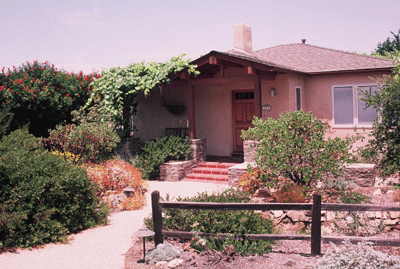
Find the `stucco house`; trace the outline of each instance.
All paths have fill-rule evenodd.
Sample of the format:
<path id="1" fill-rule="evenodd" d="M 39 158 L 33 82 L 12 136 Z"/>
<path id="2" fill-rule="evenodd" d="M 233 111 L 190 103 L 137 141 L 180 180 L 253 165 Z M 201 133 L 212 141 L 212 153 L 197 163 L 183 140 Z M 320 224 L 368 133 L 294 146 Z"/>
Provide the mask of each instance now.
<path id="1" fill-rule="evenodd" d="M 354 127 L 365 127 L 365 132 L 369 132 L 377 113 L 371 109 L 365 109 L 365 105 L 358 97 L 358 88 L 376 90 L 378 81 L 390 73 L 395 64 L 389 60 L 330 49 L 306 44 L 304 39 L 301 43 L 282 45 L 253 51 L 251 28 L 244 24 L 235 24 L 234 29 L 234 48 L 226 52 L 213 51 L 193 61 L 201 75 L 195 77 L 183 72 L 174 76 L 171 84 L 163 87 L 161 93 L 152 92 L 148 97 L 139 97 L 138 113 L 133 120 L 138 131 L 135 135 L 146 141 L 162 136 L 166 128 L 186 128 L 191 138 L 206 139 L 207 155 L 228 156 L 243 151 L 243 142 L 240 136 L 242 130 L 250 127 L 254 116 L 264 118 L 277 118 L 282 112 L 299 110 L 312 111 L 314 116 L 327 120 L 332 127 L 329 135 L 342 137 L 353 132 Z M 167 111 L 163 100 L 168 105 L 177 105 L 178 110 L 174 111 L 172 106 Z"/>

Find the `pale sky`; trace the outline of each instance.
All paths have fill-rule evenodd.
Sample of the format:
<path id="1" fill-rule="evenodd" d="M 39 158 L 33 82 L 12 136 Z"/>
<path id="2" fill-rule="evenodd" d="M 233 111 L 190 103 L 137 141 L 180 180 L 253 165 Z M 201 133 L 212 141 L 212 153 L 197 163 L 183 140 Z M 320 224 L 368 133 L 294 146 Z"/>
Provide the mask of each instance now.
<path id="1" fill-rule="evenodd" d="M 362 53 L 370 53 L 393 32 L 397 33 L 400 28 L 400 0 L 314 0 L 232 1 L 204 0 L 200 1 L 104 0 L 18 0 L 14 1 L 0 0 L 0 68 L 18 66 L 27 61 L 39 60 L 41 62 L 47 61 L 69 72 L 77 72 L 81 70 L 87 74 L 95 70 L 119 66 L 124 67 L 134 62 L 164 61 L 181 54 L 187 54 L 189 58 L 195 59 L 213 50 L 226 51 L 233 48 L 233 24 L 244 23 L 252 27 L 253 51 L 281 44 L 299 43 L 304 38 L 308 44 L 340 50 Z"/>

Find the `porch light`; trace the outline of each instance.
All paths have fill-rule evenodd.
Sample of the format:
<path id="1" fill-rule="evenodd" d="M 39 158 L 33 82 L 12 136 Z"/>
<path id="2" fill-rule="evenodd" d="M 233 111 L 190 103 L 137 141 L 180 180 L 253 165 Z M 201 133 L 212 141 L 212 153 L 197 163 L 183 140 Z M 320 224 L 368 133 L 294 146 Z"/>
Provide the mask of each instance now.
<path id="1" fill-rule="evenodd" d="M 145 256 L 146 252 L 145 247 L 145 238 L 148 237 L 153 236 L 155 233 L 152 231 L 146 228 L 147 227 L 143 227 L 141 228 L 133 234 L 133 236 L 142 237 L 143 239 L 143 252 L 144 256 L 143 261 L 145 261 Z"/>
<path id="2" fill-rule="evenodd" d="M 277 89 L 273 88 L 270 90 L 270 96 L 272 97 L 276 97 L 276 90 Z"/>
<path id="3" fill-rule="evenodd" d="M 266 104 L 262 105 L 262 111 L 271 111 L 271 106 L 269 104 Z"/>

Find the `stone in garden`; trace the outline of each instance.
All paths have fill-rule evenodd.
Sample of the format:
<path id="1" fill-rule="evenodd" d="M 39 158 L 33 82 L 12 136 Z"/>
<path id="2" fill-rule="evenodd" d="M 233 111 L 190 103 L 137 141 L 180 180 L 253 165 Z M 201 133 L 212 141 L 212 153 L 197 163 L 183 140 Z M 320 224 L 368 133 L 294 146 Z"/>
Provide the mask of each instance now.
<path id="1" fill-rule="evenodd" d="M 379 189 L 378 189 L 374 191 L 373 196 L 377 196 L 382 194 L 381 190 Z"/>
<path id="2" fill-rule="evenodd" d="M 168 264 L 168 268 L 173 268 L 180 267 L 182 264 L 183 266 L 184 260 L 180 259 L 175 259 L 171 261 Z"/>
<path id="3" fill-rule="evenodd" d="M 400 222 L 400 220 L 398 219 L 387 219 L 383 221 L 384 225 L 395 225 Z"/>
<path id="4" fill-rule="evenodd" d="M 157 262 L 155 266 L 157 267 L 155 268 L 167 268 L 168 264 L 168 262 L 166 261 L 159 261 L 161 262 Z"/>
<path id="5" fill-rule="evenodd" d="M 400 211 L 389 211 L 388 214 L 389 212 L 390 219 L 395 219 L 400 218 Z"/>
<path id="6" fill-rule="evenodd" d="M 254 194 L 253 196 L 256 197 L 268 198 L 272 196 L 271 192 L 267 189 L 258 189 Z"/>
<path id="7" fill-rule="evenodd" d="M 281 210 L 277 210 L 273 211 L 270 211 L 271 213 L 274 217 L 275 218 L 279 218 L 283 216 L 284 214 L 285 213 Z"/>

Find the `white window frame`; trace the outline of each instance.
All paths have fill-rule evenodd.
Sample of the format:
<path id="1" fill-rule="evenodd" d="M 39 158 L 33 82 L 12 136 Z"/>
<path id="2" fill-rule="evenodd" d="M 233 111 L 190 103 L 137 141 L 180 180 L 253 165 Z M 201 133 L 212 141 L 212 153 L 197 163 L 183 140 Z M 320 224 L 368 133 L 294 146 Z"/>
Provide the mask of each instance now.
<path id="1" fill-rule="evenodd" d="M 379 85 L 371 83 L 368 83 L 364 84 L 351 84 L 337 85 L 333 85 L 331 89 L 332 103 L 332 122 L 333 122 L 332 126 L 338 128 L 352 128 L 357 127 L 364 128 L 372 128 L 373 122 L 372 122 L 368 124 L 362 123 L 364 124 L 359 124 L 358 119 L 358 109 L 359 87 L 369 87 L 376 86 L 379 90 Z M 349 124 L 336 124 L 335 121 L 335 115 L 334 94 L 335 88 L 343 88 L 346 87 L 352 87 L 353 99 L 353 123 Z"/>

